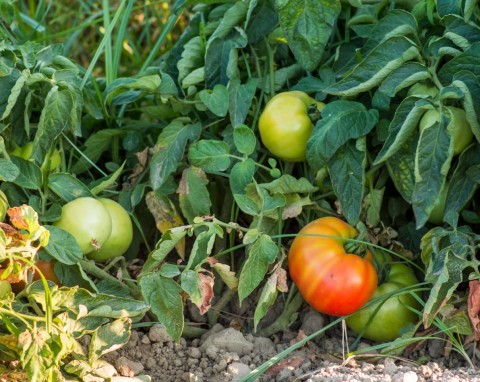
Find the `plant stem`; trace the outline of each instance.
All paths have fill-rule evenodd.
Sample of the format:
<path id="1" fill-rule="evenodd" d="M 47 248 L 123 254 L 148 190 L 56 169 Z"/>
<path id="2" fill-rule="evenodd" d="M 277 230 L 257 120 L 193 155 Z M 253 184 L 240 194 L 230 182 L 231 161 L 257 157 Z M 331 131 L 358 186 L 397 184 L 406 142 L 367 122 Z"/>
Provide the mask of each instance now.
<path id="1" fill-rule="evenodd" d="M 139 291 L 135 288 L 131 288 L 113 276 L 96 266 L 93 261 L 85 260 L 81 260 L 79 263 L 83 270 L 87 273 L 93 276 L 102 280 L 105 279 L 110 281 L 118 285 L 122 289 L 127 291 L 133 295 L 133 296 L 138 295 Z"/>
<path id="2" fill-rule="evenodd" d="M 234 296 L 235 295 L 235 291 L 230 289 L 227 289 L 220 298 L 214 306 L 209 310 L 207 314 L 209 325 L 211 327 L 217 323 L 220 312 L 231 300 Z"/>

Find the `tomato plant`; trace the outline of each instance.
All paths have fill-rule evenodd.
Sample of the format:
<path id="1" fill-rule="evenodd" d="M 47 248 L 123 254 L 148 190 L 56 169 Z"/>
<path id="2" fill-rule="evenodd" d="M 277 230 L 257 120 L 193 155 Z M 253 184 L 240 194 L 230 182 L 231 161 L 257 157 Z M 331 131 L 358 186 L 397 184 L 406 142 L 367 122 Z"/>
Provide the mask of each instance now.
<path id="1" fill-rule="evenodd" d="M 373 265 L 370 252 L 363 258 L 355 254 L 347 253 L 343 245 L 347 239 L 353 239 L 357 234 L 356 229 L 340 219 L 333 217 L 324 217 L 311 222 L 301 229 L 291 245 L 288 257 L 289 273 L 305 300 L 315 309 L 323 313 L 338 316 L 346 315 L 355 312 L 367 302 L 375 291 L 377 284 L 377 274 Z"/>
<path id="2" fill-rule="evenodd" d="M 61 163 L 61 157 L 60 153 L 57 148 L 54 148 L 52 153 L 49 157 L 45 159 L 41 166 L 42 173 L 46 174 L 46 173 L 55 171 L 60 167 Z M 31 160 L 33 149 L 33 142 L 29 142 L 22 146 L 18 146 L 9 154 L 20 157 L 26 160 Z"/>
<path id="3" fill-rule="evenodd" d="M 41 272 L 45 278 L 45 279 L 53 282 L 58 285 L 62 285 L 61 284 L 54 270 L 55 263 L 54 259 L 49 261 L 40 259 L 38 260 L 37 260 L 35 264 L 38 269 L 34 269 L 33 272 L 33 280 L 39 280 L 40 278 L 39 272 Z"/>
<path id="4" fill-rule="evenodd" d="M 415 324 L 418 320 L 418 315 L 414 310 L 420 309 L 420 305 L 416 298 L 408 293 L 393 295 L 367 307 L 357 312 L 346 319 L 347 326 L 356 333 L 362 333 L 365 338 L 376 341 L 381 342 L 393 340 L 399 336 L 402 328 L 409 324 Z M 385 283 L 379 285 L 372 297 L 372 299 L 380 298 L 394 292 L 398 291 L 402 288 L 414 285 L 418 283 L 418 281 L 412 270 L 406 265 L 401 262 L 392 264 Z"/>
<path id="5" fill-rule="evenodd" d="M 453 142 L 453 151 L 454 155 L 458 155 L 472 142 L 473 134 L 469 123 L 466 117 L 466 112 L 462 109 L 451 106 L 445 106 L 451 121 L 448 128 L 451 134 Z M 440 121 L 441 115 L 437 109 L 431 109 L 426 111 L 421 120 L 419 126 L 420 132 L 436 123 Z"/>
<path id="6" fill-rule="evenodd" d="M 0 280 L 0 299 L 3 298 L 8 295 L 8 293 L 12 292 L 12 288 L 11 283 L 5 280 Z"/>
<path id="7" fill-rule="evenodd" d="M 87 258 L 100 262 L 105 261 L 113 257 L 117 257 L 123 255 L 129 247 L 133 239 L 133 228 L 131 219 L 127 212 L 120 204 L 113 200 L 105 198 L 100 198 L 99 200 L 109 213 L 111 218 L 112 225 L 111 232 L 108 238 L 98 250 L 97 249 L 87 254 Z"/>
<path id="8" fill-rule="evenodd" d="M 417 82 L 409 88 L 408 93 L 407 91 L 407 96 L 429 96 L 433 98 L 437 98 L 439 94 L 439 91 L 437 87 L 430 83 L 418 82 Z"/>
<path id="9" fill-rule="evenodd" d="M 112 231 L 112 220 L 110 214 L 103 204 L 98 200 L 92 197 L 81 197 L 66 203 L 62 208 L 61 218 L 54 223 L 54 225 L 68 232 L 73 235 L 80 247 L 83 254 L 87 254 L 101 247 L 108 239 Z"/>
<path id="10" fill-rule="evenodd" d="M 320 112 L 325 105 L 321 102 L 316 101 L 305 93 L 298 91 L 290 91 L 277 94 L 266 105 L 260 117 L 258 125 L 262 142 L 269 151 L 276 156 L 284 160 L 295 162 L 304 161 L 306 157 L 306 148 L 307 142 L 313 130 L 313 125 L 308 113 L 309 107 L 315 105 Z"/>

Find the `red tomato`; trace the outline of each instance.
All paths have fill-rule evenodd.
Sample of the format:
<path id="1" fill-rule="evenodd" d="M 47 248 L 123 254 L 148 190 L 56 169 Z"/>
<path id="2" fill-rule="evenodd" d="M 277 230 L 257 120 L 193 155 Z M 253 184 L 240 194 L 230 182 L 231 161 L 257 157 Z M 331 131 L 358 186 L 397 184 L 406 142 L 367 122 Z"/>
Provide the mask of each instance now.
<path id="1" fill-rule="evenodd" d="M 372 257 L 370 253 L 364 258 L 357 255 L 347 253 L 343 245 L 348 238 L 354 238 L 357 234 L 356 229 L 340 219 L 333 217 L 325 217 L 316 220 L 305 226 L 294 240 L 290 249 L 288 260 L 290 275 L 305 300 L 315 309 L 323 313 L 336 316 L 348 315 L 358 310 L 371 298 L 377 287 L 377 273 L 371 261 Z"/>

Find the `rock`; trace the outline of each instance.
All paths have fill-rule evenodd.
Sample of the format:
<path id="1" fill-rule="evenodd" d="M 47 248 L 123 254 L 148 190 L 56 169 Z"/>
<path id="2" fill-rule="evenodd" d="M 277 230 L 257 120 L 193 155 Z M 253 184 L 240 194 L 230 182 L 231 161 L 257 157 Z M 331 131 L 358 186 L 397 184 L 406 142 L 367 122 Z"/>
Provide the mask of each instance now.
<path id="1" fill-rule="evenodd" d="M 148 335 L 148 339 L 152 342 L 163 343 L 168 342 L 172 342 L 173 340 L 167 332 L 164 326 L 160 324 L 154 324 L 150 329 Z"/>
<path id="2" fill-rule="evenodd" d="M 222 350 L 238 354 L 240 356 L 246 355 L 252 352 L 254 345 L 250 342 L 246 340 L 242 333 L 232 328 L 228 328 L 212 334 L 207 337 L 199 348 L 205 353 L 209 346 L 213 345 L 220 350 Z"/>
<path id="3" fill-rule="evenodd" d="M 445 343 L 443 340 L 439 339 L 434 339 L 428 342 L 428 352 L 431 358 L 439 358 L 443 356 L 444 354 Z"/>
<path id="4" fill-rule="evenodd" d="M 417 382 L 419 378 L 418 377 L 417 373 L 413 371 L 407 371 L 406 373 L 405 371 L 403 378 L 403 382 Z"/>
<path id="5" fill-rule="evenodd" d="M 123 376 L 128 377 L 132 377 L 137 375 L 144 370 L 144 366 L 139 362 L 136 362 L 129 359 L 125 357 L 121 357 L 117 359 L 115 363 L 115 367 L 120 375 Z"/>
<path id="6" fill-rule="evenodd" d="M 303 319 L 302 324 L 300 329 L 308 336 L 320 330 L 324 327 L 325 323 L 325 316 L 320 313 L 311 309 L 310 311 L 306 313 Z M 324 331 L 315 338 L 317 339 L 324 336 Z"/>
<path id="7" fill-rule="evenodd" d="M 275 353 L 275 345 L 271 339 L 264 337 L 254 337 L 253 342 L 253 352 L 255 353 L 266 354 Z"/>
<path id="8" fill-rule="evenodd" d="M 239 381 L 246 375 L 251 371 L 249 367 L 249 366 L 239 362 L 234 362 L 228 366 L 227 371 L 232 377 L 231 382 L 237 382 Z"/>

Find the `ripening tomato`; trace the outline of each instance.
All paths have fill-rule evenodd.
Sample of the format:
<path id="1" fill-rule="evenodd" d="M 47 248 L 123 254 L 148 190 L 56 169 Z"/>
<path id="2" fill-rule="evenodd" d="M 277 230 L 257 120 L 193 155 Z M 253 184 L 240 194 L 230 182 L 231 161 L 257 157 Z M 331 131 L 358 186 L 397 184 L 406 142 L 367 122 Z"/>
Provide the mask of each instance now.
<path id="1" fill-rule="evenodd" d="M 131 219 L 127 212 L 120 204 L 113 200 L 105 198 L 98 199 L 108 211 L 111 217 L 112 225 L 111 233 L 109 237 L 98 250 L 95 250 L 87 254 L 87 258 L 100 262 L 105 261 L 111 258 L 123 255 L 128 250 L 133 238 L 133 228 Z"/>
<path id="2" fill-rule="evenodd" d="M 53 282 L 58 285 L 62 285 L 61 284 L 57 276 L 54 271 L 55 261 L 53 260 L 48 261 L 38 259 L 35 265 L 38 269 L 43 275 L 46 279 Z M 34 269 L 33 278 L 33 280 L 38 280 L 40 279 L 40 275 L 38 274 L 37 269 Z"/>
<path id="3" fill-rule="evenodd" d="M 87 254 L 101 247 L 106 242 L 110 235 L 112 230 L 112 220 L 109 212 L 100 201 L 92 197 L 81 197 L 65 204 L 62 208 L 62 213 L 60 219 L 53 223 L 54 225 L 68 232 L 73 235 L 80 247 L 83 254 Z"/>
<path id="4" fill-rule="evenodd" d="M 323 313 L 338 316 L 350 314 L 358 310 L 371 298 L 377 287 L 377 274 L 372 262 L 372 256 L 368 251 L 365 258 L 345 252 L 344 244 L 347 239 L 354 238 L 357 234 L 356 229 L 340 219 L 333 217 L 322 217 L 308 224 L 302 229 L 294 240 L 290 249 L 288 258 L 289 270 L 292 279 L 307 302 L 315 309 Z"/>

